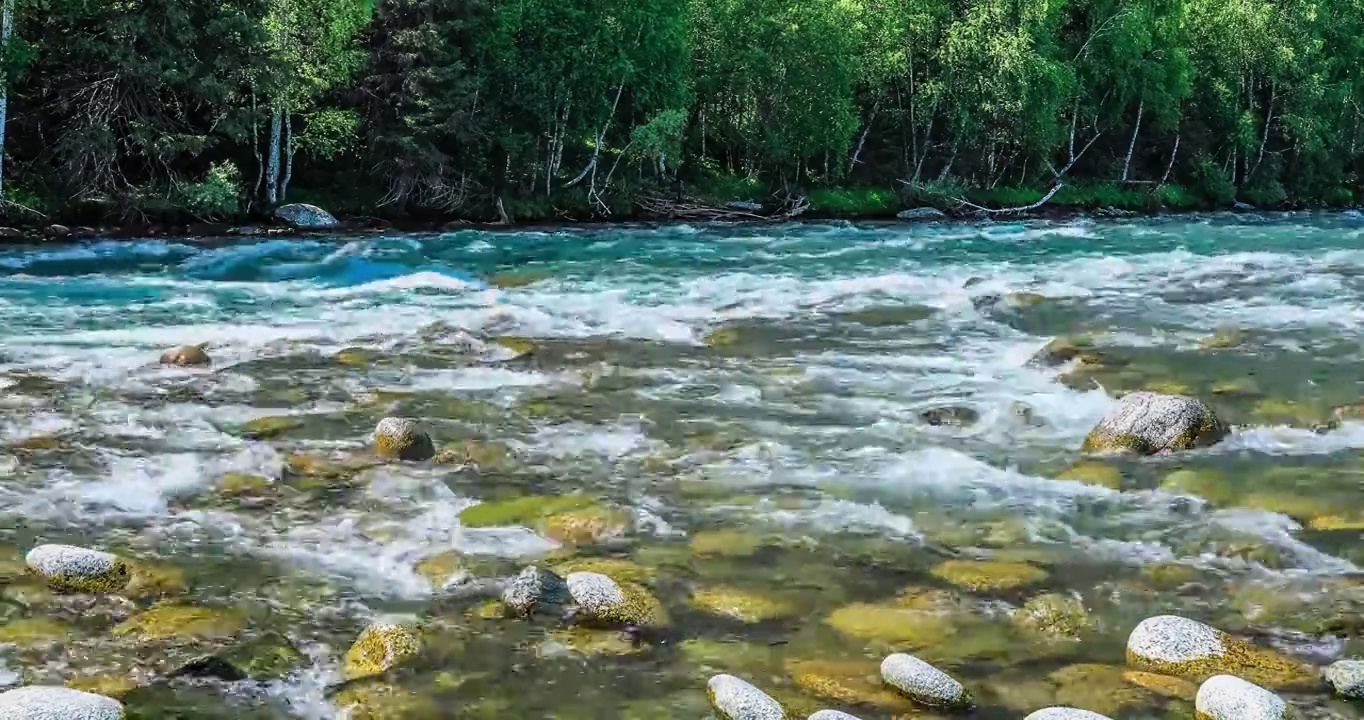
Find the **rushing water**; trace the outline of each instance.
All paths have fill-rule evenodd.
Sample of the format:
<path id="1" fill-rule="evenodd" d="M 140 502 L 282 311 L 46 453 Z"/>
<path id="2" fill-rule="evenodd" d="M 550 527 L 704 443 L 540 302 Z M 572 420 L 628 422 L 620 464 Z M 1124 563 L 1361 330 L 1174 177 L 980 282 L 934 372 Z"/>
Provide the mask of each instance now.
<path id="1" fill-rule="evenodd" d="M 1330 409 L 1364 400 L 1364 226 L 1358 217 L 1306 215 L 1109 222 L 667 227 L 268 240 L 219 244 L 157 240 L 0 250 L 0 540 L 13 558 L 38 541 L 105 547 L 179 577 L 163 591 L 178 603 L 238 609 L 250 618 L 245 630 L 146 644 L 110 628 L 155 600 L 155 591 L 123 601 L 48 597 L 6 564 L 0 619 L 21 629 L 54 618 L 60 630 L 0 632 L 0 681 L 60 682 L 74 678 L 132 678 L 129 708 L 145 717 L 334 718 L 350 702 L 334 688 L 345 647 L 373 617 L 415 618 L 432 636 L 426 656 L 369 687 L 354 717 L 705 718 L 704 678 L 722 670 L 744 676 L 804 713 L 827 705 L 870 719 L 902 712 L 875 700 L 799 687 L 800 663 L 873 662 L 896 642 L 839 631 L 829 618 L 853 603 L 887 606 L 903 591 L 952 587 L 934 568 L 948 557 L 1008 560 L 1045 572 L 1026 585 L 952 594 L 952 639 L 917 647 L 977 692 L 980 718 L 1019 717 L 1048 703 L 1079 704 L 1120 717 L 1192 717 L 1189 703 L 1123 683 L 1123 640 L 1139 618 L 1169 612 L 1191 615 L 1318 665 L 1361 652 L 1364 553 L 1364 423 Z M 474 576 L 507 576 L 534 557 L 636 561 L 673 619 L 668 630 L 636 647 L 595 634 L 596 654 L 550 622 L 498 619 L 417 565 L 454 549 L 466 555 Z M 1122 392 L 1144 387 L 1203 396 L 1237 429 L 1210 451 L 1075 467 L 1082 438 Z M 459 513 L 478 501 L 573 492 L 627 511 L 622 535 L 566 549 L 529 526 L 460 527 Z M 306 654 L 296 671 L 274 681 L 154 683 L 179 653 L 229 648 L 269 631 L 284 633 Z M 479 463 L 367 463 L 373 424 L 386 414 L 421 418 L 439 445 L 462 447 Z M 1018 628 L 1009 612 L 1042 592 L 1079 593 L 1092 621 L 1080 642 L 1045 641 Z M 689 598 L 716 587 L 776 598 L 776 617 L 752 624 L 710 613 Z M 1049 366 L 1032 358 L 1055 336 L 1086 336 L 1103 362 Z M 204 342 L 214 361 L 211 370 L 160 367 L 165 347 Z M 1311 688 L 1288 696 L 1317 717 L 1364 717 Z M 338 464 L 322 482 L 284 467 L 301 455 Z M 242 430 L 248 420 L 295 414 L 298 418 L 264 440 Z M 232 472 L 267 477 L 265 487 L 223 487 Z"/>

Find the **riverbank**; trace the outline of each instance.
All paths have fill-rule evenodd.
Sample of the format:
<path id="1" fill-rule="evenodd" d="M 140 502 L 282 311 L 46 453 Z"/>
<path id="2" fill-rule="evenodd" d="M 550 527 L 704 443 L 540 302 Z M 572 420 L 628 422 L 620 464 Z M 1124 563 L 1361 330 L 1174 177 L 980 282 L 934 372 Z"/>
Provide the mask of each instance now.
<path id="1" fill-rule="evenodd" d="M 606 217 L 536 214 L 503 222 L 460 218 L 416 219 L 337 213 L 337 225 L 327 228 L 300 228 L 265 215 L 229 222 L 160 223 L 156 222 L 109 224 L 96 226 L 43 223 L 0 225 L 0 244 L 37 244 L 50 242 L 168 238 L 218 240 L 283 237 L 354 236 L 391 232 L 424 234 L 467 230 L 500 231 L 723 222 L 742 224 L 802 223 L 840 221 L 882 224 L 918 224 L 943 221 L 1123 219 L 1230 213 L 1244 216 L 1308 212 L 1358 214 L 1360 210 L 1349 207 L 1294 208 L 1290 207 L 1262 208 L 1239 202 L 1228 205 L 1189 203 L 1179 205 L 1095 204 L 1092 194 L 1079 194 L 1024 210 L 1017 209 L 1035 203 L 1037 192 L 1012 189 L 974 195 L 970 205 L 923 204 L 907 207 L 873 191 L 823 191 L 810 194 L 808 207 L 798 214 L 783 214 L 780 209 L 747 200 L 699 200 L 695 205 L 714 209 L 713 213 L 696 212 L 690 217 L 672 217 L 640 211 Z"/>

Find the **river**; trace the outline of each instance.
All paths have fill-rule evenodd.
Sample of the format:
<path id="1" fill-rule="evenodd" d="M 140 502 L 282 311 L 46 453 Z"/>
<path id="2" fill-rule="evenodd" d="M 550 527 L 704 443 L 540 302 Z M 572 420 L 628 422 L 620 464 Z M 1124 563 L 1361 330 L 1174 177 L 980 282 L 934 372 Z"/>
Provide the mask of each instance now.
<path id="1" fill-rule="evenodd" d="M 158 240 L 0 248 L 0 641 L 0 681 L 61 683 L 75 678 L 123 696 L 133 717 L 240 718 L 426 717 L 705 718 L 705 678 L 722 670 L 750 679 L 801 713 L 837 706 L 868 720 L 904 712 L 866 677 L 886 650 L 909 644 L 974 689 L 980 718 L 1020 717 L 1048 703 L 1075 704 L 1122 718 L 1193 717 L 1189 698 L 1137 686 L 1123 676 L 1123 641 L 1139 619 L 1164 612 L 1192 616 L 1315 665 L 1363 653 L 1364 503 L 1364 363 L 1364 221 L 1348 215 L 1289 214 L 970 224 L 609 227 L 210 243 Z M 537 560 L 564 569 L 598 567 L 638 580 L 661 600 L 671 618 L 665 631 L 635 643 L 611 633 L 501 617 L 469 586 Z M 1236 429 L 1212 449 L 1144 459 L 1085 461 L 1079 444 L 1120 393 L 1143 388 L 1201 396 Z M 54 597 L 22 574 L 22 553 L 39 541 L 100 547 L 141 563 L 150 579 L 122 598 Z M 395 674 L 337 689 L 345 648 L 373 618 L 406 618 L 427 632 L 424 655 Z M 158 680 L 186 658 L 262 640 L 288 638 L 288 668 L 258 681 Z M 418 418 L 454 462 L 380 463 L 370 459 L 374 424 L 386 414 Z M 1078 641 L 1044 637 L 1020 623 L 1014 610 L 1043 593 L 1083 604 Z M 234 618 L 139 635 L 124 622 L 155 604 L 231 610 Z M 932 604 L 938 630 L 902 639 L 880 613 Z M 1290 696 L 1311 716 L 1361 718 L 1364 713 L 1313 688 Z M 212 369 L 163 367 L 156 360 L 167 347 L 206 342 Z M 1053 364 L 1035 357 L 1055 338 L 1071 338 L 1083 353 Z M 593 518 L 565 530 L 551 511 L 588 504 Z M 460 514 L 477 503 L 501 503 L 506 515 L 462 523 Z M 943 570 L 952 563 L 985 569 L 972 580 Z"/>

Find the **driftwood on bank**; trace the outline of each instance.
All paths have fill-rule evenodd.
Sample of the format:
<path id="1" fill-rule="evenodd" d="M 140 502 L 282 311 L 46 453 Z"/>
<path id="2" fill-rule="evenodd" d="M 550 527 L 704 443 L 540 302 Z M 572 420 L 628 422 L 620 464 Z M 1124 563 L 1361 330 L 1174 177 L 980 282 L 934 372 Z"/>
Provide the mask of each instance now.
<path id="1" fill-rule="evenodd" d="M 738 221 L 745 220 L 768 221 L 781 221 L 793 219 L 805 213 L 810 207 L 810 201 L 804 196 L 787 194 L 777 196 L 779 201 L 772 211 L 766 213 L 730 206 L 711 205 L 691 198 L 641 197 L 635 202 L 645 214 L 664 219 L 701 222 L 708 221 Z"/>

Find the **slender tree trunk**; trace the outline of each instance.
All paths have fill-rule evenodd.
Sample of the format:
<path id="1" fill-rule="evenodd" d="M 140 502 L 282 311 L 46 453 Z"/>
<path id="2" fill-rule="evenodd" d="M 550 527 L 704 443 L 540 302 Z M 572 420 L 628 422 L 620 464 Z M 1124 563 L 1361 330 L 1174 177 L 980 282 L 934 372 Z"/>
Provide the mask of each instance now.
<path id="1" fill-rule="evenodd" d="M 1255 163 L 1249 170 L 1247 174 L 1247 179 L 1257 171 L 1263 159 L 1273 120 L 1274 105 L 1276 98 L 1277 85 L 1276 81 L 1272 81 L 1269 102 L 1266 107 L 1266 116 L 1260 145 Z"/>
<path id="2" fill-rule="evenodd" d="M 252 148 L 254 157 L 257 163 L 257 175 L 251 196 L 253 200 L 259 198 L 262 184 L 264 180 L 265 165 L 260 145 L 257 98 L 254 87 L 251 92 L 252 102 Z"/>
<path id="3" fill-rule="evenodd" d="M 278 195 L 281 163 L 282 110 L 276 107 L 272 112 L 271 123 L 269 156 L 266 177 L 267 199 L 272 206 L 278 202 L 279 194 Z"/>
<path id="4" fill-rule="evenodd" d="M 861 134 L 849 163 L 848 173 L 851 174 L 853 170 L 859 162 L 859 158 L 879 110 L 880 103 L 879 99 L 874 105 L 866 126 Z"/>
<path id="5" fill-rule="evenodd" d="M 285 118 L 284 127 L 284 135 L 285 155 L 283 176 L 280 185 L 280 198 L 281 202 L 286 200 L 288 186 L 291 180 L 294 154 L 294 147 L 292 143 L 292 116 Z"/>
<path id="6" fill-rule="evenodd" d="M 1178 132 L 1176 136 L 1168 165 L 1162 179 L 1157 187 L 1163 187 L 1168 181 L 1173 169 L 1179 148 L 1181 136 Z"/>
<path id="7" fill-rule="evenodd" d="M 5 199 L 3 177 L 3 166 L 5 146 L 5 130 L 7 118 L 8 102 L 8 91 L 9 77 L 3 78 L 4 86 L 0 88 L 0 210 L 4 209 Z M 8 51 L 12 32 L 14 12 L 14 0 L 3 0 L 3 9 L 0 13 L 0 50 Z"/>
<path id="8" fill-rule="evenodd" d="M 1120 180 L 1125 183 L 1129 178 L 1130 167 L 1138 137 L 1144 112 L 1144 98 L 1139 104 L 1136 120 L 1125 158 L 1124 164 Z"/>

